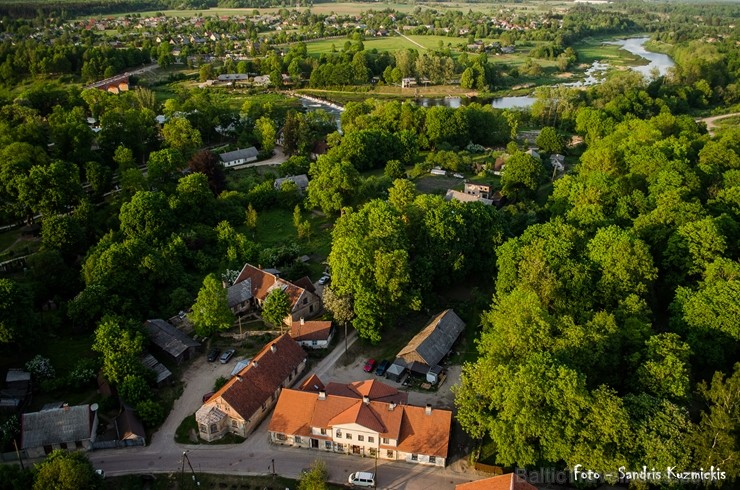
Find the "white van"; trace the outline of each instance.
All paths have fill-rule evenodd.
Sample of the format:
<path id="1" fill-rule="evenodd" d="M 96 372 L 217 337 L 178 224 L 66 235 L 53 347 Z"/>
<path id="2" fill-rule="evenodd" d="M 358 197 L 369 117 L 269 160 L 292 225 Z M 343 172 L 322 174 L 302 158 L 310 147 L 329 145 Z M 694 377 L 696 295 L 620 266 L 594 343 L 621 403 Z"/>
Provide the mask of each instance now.
<path id="1" fill-rule="evenodd" d="M 351 486 L 370 487 L 375 487 L 375 474 L 370 472 L 357 472 L 349 475 L 348 481 Z"/>

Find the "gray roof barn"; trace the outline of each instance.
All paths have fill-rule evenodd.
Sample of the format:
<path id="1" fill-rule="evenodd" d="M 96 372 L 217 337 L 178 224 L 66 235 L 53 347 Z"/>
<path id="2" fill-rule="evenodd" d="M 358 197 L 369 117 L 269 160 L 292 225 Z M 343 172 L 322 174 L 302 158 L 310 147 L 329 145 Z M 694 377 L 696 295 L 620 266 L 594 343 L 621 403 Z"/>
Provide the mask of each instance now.
<path id="1" fill-rule="evenodd" d="M 460 334 L 464 330 L 465 324 L 455 313 L 452 309 L 448 309 L 438 315 L 399 352 L 398 357 L 403 359 L 408 364 L 415 362 L 419 362 L 431 367 L 438 364 L 450 350 Z"/>
<path id="2" fill-rule="evenodd" d="M 153 319 L 145 321 L 145 327 L 148 333 L 151 342 L 168 355 L 178 362 L 189 359 L 191 356 L 192 352 L 200 348 L 201 344 L 184 333 L 166 321 L 161 319 Z"/>
<path id="3" fill-rule="evenodd" d="M 38 412 L 22 414 L 22 449 L 36 448 L 64 443 L 74 443 L 78 441 L 90 441 L 93 431 L 93 421 L 95 413 L 90 410 L 90 405 L 67 406 Z"/>

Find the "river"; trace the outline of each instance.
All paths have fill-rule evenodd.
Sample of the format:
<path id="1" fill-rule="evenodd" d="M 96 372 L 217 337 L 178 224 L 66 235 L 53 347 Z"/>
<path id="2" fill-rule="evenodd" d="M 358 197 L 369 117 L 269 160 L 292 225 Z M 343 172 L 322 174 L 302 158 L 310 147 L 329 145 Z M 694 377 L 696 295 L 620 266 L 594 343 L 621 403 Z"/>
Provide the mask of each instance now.
<path id="1" fill-rule="evenodd" d="M 647 65 L 629 67 L 645 76 L 650 76 L 652 70 L 656 67 L 660 75 L 665 75 L 670 68 L 676 65 L 668 55 L 647 51 L 643 45 L 650 39 L 646 37 L 638 37 L 606 42 L 610 44 L 619 45 L 624 49 L 649 61 Z M 563 86 L 576 87 L 591 86 L 603 82 L 603 75 L 610 66 L 606 63 L 595 61 L 585 73 L 586 77 L 582 81 L 562 83 Z M 531 96 L 509 96 L 505 97 L 494 98 L 491 103 L 494 108 L 501 109 L 525 109 L 531 107 L 537 99 Z M 425 107 L 438 106 L 446 106 L 452 108 L 457 108 L 474 100 L 457 97 L 446 97 L 444 98 L 418 98 L 413 100 L 419 105 Z M 335 116 L 339 126 L 340 110 L 312 101 L 301 99 L 304 106 L 308 110 L 323 109 Z"/>

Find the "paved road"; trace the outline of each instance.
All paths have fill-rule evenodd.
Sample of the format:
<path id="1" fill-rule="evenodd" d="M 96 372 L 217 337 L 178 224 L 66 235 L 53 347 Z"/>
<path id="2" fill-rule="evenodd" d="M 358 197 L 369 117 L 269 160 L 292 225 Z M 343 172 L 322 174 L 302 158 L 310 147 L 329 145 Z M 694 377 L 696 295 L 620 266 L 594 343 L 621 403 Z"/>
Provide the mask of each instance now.
<path id="1" fill-rule="evenodd" d="M 330 480 L 339 483 L 346 483 L 349 473 L 366 470 L 375 471 L 375 460 L 273 445 L 268 440 L 267 428 L 269 424 L 269 416 L 244 443 L 236 445 L 182 445 L 174 442 L 174 432 L 184 417 L 194 412 L 198 407 L 203 393 L 209 391 L 213 381 L 217 376 L 227 374 L 234 364 L 206 363 L 202 356 L 189 367 L 183 376 L 185 387 L 183 395 L 176 401 L 172 411 L 159 431 L 155 433 L 149 446 L 141 448 L 99 450 L 88 454 L 95 468 L 103 468 L 109 476 L 154 473 L 178 473 L 181 469 L 183 451 L 189 451 L 188 456 L 196 472 L 245 475 L 256 474 L 270 474 L 273 459 L 276 472 L 283 476 L 295 478 L 316 459 L 322 459 L 328 464 Z M 463 462 L 457 462 L 444 469 L 426 467 L 394 462 L 379 461 L 377 472 L 378 488 L 418 490 L 425 489 L 451 489 L 456 484 L 480 478 L 473 473 L 466 473 L 460 469 L 466 466 Z M 340 341 L 336 348 L 310 372 L 325 376 L 344 352 L 344 342 Z M 356 331 L 349 336 L 350 345 L 357 340 Z"/>
<path id="2" fill-rule="evenodd" d="M 281 147 L 276 145 L 274 151 L 274 155 L 270 158 L 262 161 L 240 165 L 231 167 L 237 170 L 254 167 L 265 166 L 275 166 L 279 165 L 287 160 L 288 156 L 284 154 L 284 153 Z"/>

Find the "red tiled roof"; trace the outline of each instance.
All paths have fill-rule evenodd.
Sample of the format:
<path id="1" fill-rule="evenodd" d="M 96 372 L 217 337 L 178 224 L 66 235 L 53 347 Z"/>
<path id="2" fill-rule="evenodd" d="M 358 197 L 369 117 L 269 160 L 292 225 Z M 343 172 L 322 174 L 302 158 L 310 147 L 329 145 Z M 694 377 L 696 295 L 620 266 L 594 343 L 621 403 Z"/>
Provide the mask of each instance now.
<path id="1" fill-rule="evenodd" d="M 304 276 L 299 279 L 294 281 L 294 284 L 312 293 L 315 293 L 316 291 L 314 284 L 311 281 L 309 277 L 305 276 Z"/>
<path id="2" fill-rule="evenodd" d="M 294 321 L 291 326 L 290 336 L 297 340 L 301 341 L 324 340 L 328 340 L 331 331 L 332 325 L 331 321 L 304 321 L 302 325 L 300 321 Z"/>
<path id="3" fill-rule="evenodd" d="M 423 407 L 400 405 L 392 405 L 386 402 L 376 401 L 364 402 L 359 398 L 328 394 L 322 400 L 317 393 L 288 389 L 281 392 L 269 426 L 271 432 L 286 434 L 309 435 L 312 427 L 331 430 L 335 426 L 350 424 L 357 424 L 377 432 L 380 437 L 398 440 L 398 450 L 442 457 L 447 457 L 452 412 L 445 410 L 433 410 L 428 416 Z"/>
<path id="4" fill-rule="evenodd" d="M 247 420 L 265 403 L 290 375 L 304 360 L 307 356 L 302 347 L 285 334 L 267 344 L 238 375 L 234 377 L 210 398 L 207 402 L 216 402 L 220 399 L 229 404 L 243 419 Z M 274 345 L 275 352 L 271 351 Z"/>
<path id="5" fill-rule="evenodd" d="M 302 391 L 307 391 L 316 393 L 320 391 L 326 389 L 323 383 L 317 375 L 313 374 L 305 381 L 304 381 L 298 389 Z"/>
<path id="6" fill-rule="evenodd" d="M 510 473 L 508 474 L 502 475 L 466 483 L 456 485 L 455 490 L 538 490 L 533 486 L 514 473 Z"/>
<path id="7" fill-rule="evenodd" d="M 381 401 L 389 403 L 406 404 L 408 399 L 408 393 L 404 392 L 400 392 L 394 388 L 384 383 L 374 380 L 368 380 L 353 382 L 348 384 L 330 383 L 326 386 L 326 390 L 327 394 L 361 399 L 362 397 L 367 396 L 374 401 Z"/>
<path id="8" fill-rule="evenodd" d="M 252 297 L 256 298 L 263 302 L 273 288 L 278 287 L 283 288 L 291 301 L 291 307 L 295 306 L 305 289 L 265 271 L 246 263 L 234 283 L 235 284 L 250 280 Z"/>

